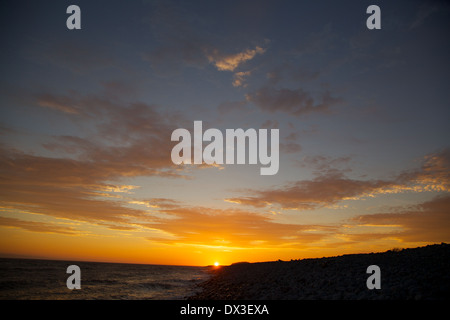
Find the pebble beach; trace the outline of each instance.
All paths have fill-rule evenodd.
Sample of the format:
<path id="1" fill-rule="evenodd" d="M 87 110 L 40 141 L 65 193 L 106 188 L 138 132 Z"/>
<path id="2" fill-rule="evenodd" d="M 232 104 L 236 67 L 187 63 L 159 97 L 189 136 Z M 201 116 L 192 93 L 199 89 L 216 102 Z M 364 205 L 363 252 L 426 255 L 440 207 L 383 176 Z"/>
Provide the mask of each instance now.
<path id="1" fill-rule="evenodd" d="M 218 268 L 210 279 L 200 284 L 200 291 L 187 299 L 192 300 L 374 300 L 450 300 L 450 245 L 443 243 L 429 246 L 407 249 L 397 249 L 379 253 L 356 254 L 310 259 L 253 263 L 242 262 Z M 366 272 L 369 265 L 375 265 L 379 266 L 381 273 L 380 281 L 381 289 L 368 289 L 366 282 L 371 275 Z"/>

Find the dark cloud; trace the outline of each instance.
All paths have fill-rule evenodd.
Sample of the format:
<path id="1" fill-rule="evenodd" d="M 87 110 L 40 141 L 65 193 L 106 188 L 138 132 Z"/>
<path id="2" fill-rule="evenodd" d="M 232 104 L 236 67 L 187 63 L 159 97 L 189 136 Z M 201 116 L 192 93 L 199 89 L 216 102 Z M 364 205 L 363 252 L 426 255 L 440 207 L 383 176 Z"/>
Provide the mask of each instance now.
<path id="1" fill-rule="evenodd" d="M 302 66 L 298 66 L 294 64 L 284 63 L 276 66 L 266 73 L 266 77 L 271 85 L 275 85 L 285 80 L 290 81 L 298 82 L 299 83 L 316 80 L 320 76 L 320 71 L 313 71 Z"/>
<path id="2" fill-rule="evenodd" d="M 301 149 L 302 149 L 300 144 L 294 142 L 290 142 L 284 143 L 285 142 L 280 142 L 279 147 L 281 152 L 286 153 L 296 153 L 301 151 Z"/>
<path id="3" fill-rule="evenodd" d="M 403 209 L 402 211 L 393 213 L 381 213 L 357 216 L 351 220 L 359 226 L 395 227 L 396 230 L 388 233 L 379 233 L 359 234 L 349 235 L 349 240 L 364 241 L 371 239 L 396 238 L 409 242 L 446 242 L 450 241 L 450 196 L 447 194 L 407 209 Z"/>
<path id="4" fill-rule="evenodd" d="M 307 167 L 312 168 L 315 175 L 323 175 L 337 173 L 341 172 L 342 173 L 351 171 L 350 164 L 352 160 L 350 156 L 347 156 L 335 158 L 323 155 L 318 155 L 314 156 L 307 156 L 303 157 L 301 161 L 297 161 L 301 167 Z"/>
<path id="5" fill-rule="evenodd" d="M 104 181 L 116 180 L 119 176 L 134 175 L 145 173 L 138 168 L 131 167 L 127 169 L 124 165 L 115 166 L 111 164 L 96 163 L 88 161 L 84 162 L 70 159 L 59 159 L 35 156 L 3 150 L 0 155 L 1 178 L 0 187 L 1 193 L 0 200 L 3 205 L 8 206 L 31 213 L 45 214 L 50 216 L 91 222 L 104 221 L 127 222 L 127 217 L 143 217 L 145 212 L 124 207 L 114 196 L 114 191 L 125 192 L 132 190 L 134 186 L 107 183 Z M 109 197 L 108 201 L 100 198 Z"/>
<path id="6" fill-rule="evenodd" d="M 326 91 L 321 94 L 318 102 L 310 93 L 301 88 L 295 89 L 286 89 L 288 88 L 277 89 L 273 87 L 266 86 L 247 94 L 246 98 L 249 102 L 253 102 L 258 107 L 264 111 L 272 112 L 271 113 L 279 111 L 295 116 L 300 116 L 313 113 L 331 113 L 331 108 L 342 101 L 342 99 L 331 96 L 330 92 Z"/>
<path id="7" fill-rule="evenodd" d="M 222 115 L 227 114 L 233 112 L 238 112 L 242 113 L 243 111 L 246 107 L 248 103 L 247 101 L 243 100 L 239 101 L 226 101 L 219 104 L 218 109 L 219 113 Z"/>
<path id="8" fill-rule="evenodd" d="M 262 208 L 274 204 L 286 209 L 296 209 L 300 210 L 313 209 L 335 204 L 342 200 L 357 199 L 368 196 L 411 191 L 415 192 L 430 191 L 450 191 L 450 151 L 446 149 L 426 156 L 420 169 L 409 172 L 405 172 L 389 180 L 361 180 L 345 177 L 344 172 L 330 167 L 334 163 L 346 163 L 350 160 L 344 157 L 332 160 L 322 157 L 317 157 L 307 160 L 323 170 L 322 174 L 311 180 L 298 181 L 287 184 L 283 186 L 265 190 L 248 190 L 248 196 L 229 198 L 226 201 Z"/>
<path id="9" fill-rule="evenodd" d="M 206 245 L 221 245 L 251 247 L 257 241 L 259 245 L 275 246 L 290 243 L 302 243 L 318 241 L 335 229 L 321 225 L 302 225 L 277 223 L 267 216 L 248 211 L 238 210 L 225 210 L 203 207 L 190 207 L 169 198 L 153 198 L 146 200 L 133 200 L 130 194 L 136 186 L 105 183 L 116 180 L 118 176 L 130 175 L 134 176 L 147 173 L 120 166 L 116 167 L 112 164 L 88 161 L 84 162 L 70 159 L 55 159 L 4 151 L 0 159 L 0 195 L 1 205 L 28 213 L 44 215 L 90 223 L 121 231 L 132 231 L 139 227 L 160 230 L 173 236 L 172 240 L 155 237 L 151 241 L 170 243 L 179 242 Z M 47 223 L 26 222 L 18 219 L 0 218 L 0 225 L 19 228 L 37 232 L 47 232 L 67 234 L 77 234 L 77 230 Z M 144 209 L 133 209 L 129 205 L 142 205 Z M 152 215 L 147 211 L 151 207 Z"/>
<path id="10" fill-rule="evenodd" d="M 189 6 L 181 6 L 170 1 L 152 3 L 150 13 L 146 22 L 150 27 L 153 43 L 144 50 L 141 55 L 143 60 L 149 62 L 154 70 L 161 76 L 173 76 L 179 73 L 185 67 L 204 68 L 209 65 L 213 65 L 217 70 L 234 72 L 238 67 L 251 60 L 257 55 L 263 54 L 267 50 L 260 45 L 254 45 L 254 41 L 245 38 L 245 42 L 237 45 L 236 37 L 220 34 L 220 28 L 211 30 L 211 24 L 217 24 L 207 15 L 203 15 Z M 251 72 L 247 70 L 234 73 L 233 85 L 237 87 L 244 86 L 245 79 Z M 260 44 L 267 42 L 259 39 Z"/>
<path id="11" fill-rule="evenodd" d="M 227 199 L 228 201 L 258 207 L 264 207 L 274 203 L 286 209 L 297 209 L 299 210 L 312 209 L 334 204 L 342 200 L 357 198 L 374 192 L 382 188 L 393 186 L 393 182 L 378 180 L 357 180 L 346 178 L 342 174 L 333 174 L 323 175 L 312 180 L 306 181 L 299 181 L 282 186 L 284 187 L 259 191 L 255 190 L 250 191 L 251 196 L 233 198 Z"/>
<path id="12" fill-rule="evenodd" d="M 16 149 L 5 147 L 0 149 L 0 176 L 1 204 L 27 212 L 96 223 L 103 222 L 127 224 L 130 217 L 146 220 L 146 211 L 129 208 L 122 196 L 137 187 L 119 183 L 122 178 L 149 176 L 182 177 L 183 173 L 172 162 L 170 156 L 171 146 L 170 136 L 179 119 L 176 115 L 164 114 L 158 107 L 138 102 L 128 103 L 113 101 L 107 96 L 80 95 L 74 91 L 66 95 L 58 95 L 47 93 L 35 94 L 35 103 L 40 107 L 48 108 L 78 123 L 81 128 L 90 128 L 87 132 L 82 132 L 82 136 L 63 135 L 54 137 L 52 141 L 44 143 L 43 147 L 53 153 L 52 157 L 24 153 Z"/>
<path id="13" fill-rule="evenodd" d="M 129 169 L 144 175 L 177 175 L 178 172 L 171 161 L 170 155 L 172 144 L 170 137 L 174 128 L 180 127 L 179 123 L 183 121 L 179 115 L 161 112 L 158 106 L 137 102 L 122 103 L 118 101 L 113 101 L 106 96 L 85 96 L 75 93 L 64 95 L 57 95 L 45 93 L 36 95 L 36 99 L 39 106 L 47 107 L 67 115 L 74 121 L 79 121 L 82 126 L 89 127 L 94 135 L 89 137 L 67 136 L 56 136 L 53 141 L 45 143 L 44 147 L 50 150 L 67 152 L 80 155 L 80 159 L 96 162 L 119 169 L 122 166 L 123 176 L 130 176 Z M 116 170 L 112 172 L 120 172 Z"/>

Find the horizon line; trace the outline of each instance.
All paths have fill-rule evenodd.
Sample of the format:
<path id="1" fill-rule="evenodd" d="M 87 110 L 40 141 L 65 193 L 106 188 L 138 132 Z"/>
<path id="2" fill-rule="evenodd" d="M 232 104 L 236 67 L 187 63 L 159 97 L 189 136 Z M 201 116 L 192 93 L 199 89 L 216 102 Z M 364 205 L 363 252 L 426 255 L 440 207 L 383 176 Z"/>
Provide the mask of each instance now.
<path id="1" fill-rule="evenodd" d="M 408 247 L 404 247 L 400 248 L 396 247 L 388 250 L 375 252 L 346 253 L 339 255 L 321 256 L 295 259 L 285 260 L 280 259 L 276 260 L 262 261 L 248 262 L 250 261 L 240 261 L 234 262 L 228 265 L 224 265 L 214 266 L 214 264 L 204 265 L 186 265 L 170 264 L 148 263 L 124 262 L 120 262 L 88 260 L 64 259 L 53 258 L 45 257 L 36 257 L 24 255 L 4 254 L 0 253 L 0 259 L 32 260 L 56 261 L 63 262 L 99 263 L 112 264 L 144 265 L 170 266 L 189 267 L 223 267 L 241 263 L 256 263 L 279 262 L 283 262 L 298 261 L 310 259 L 319 259 L 337 257 L 349 255 L 372 254 L 380 253 L 384 253 L 392 251 L 400 251 L 410 249 L 414 249 L 421 248 L 429 246 L 438 245 L 449 245 L 445 242 L 435 242 L 435 243 L 423 245 L 424 246 Z"/>

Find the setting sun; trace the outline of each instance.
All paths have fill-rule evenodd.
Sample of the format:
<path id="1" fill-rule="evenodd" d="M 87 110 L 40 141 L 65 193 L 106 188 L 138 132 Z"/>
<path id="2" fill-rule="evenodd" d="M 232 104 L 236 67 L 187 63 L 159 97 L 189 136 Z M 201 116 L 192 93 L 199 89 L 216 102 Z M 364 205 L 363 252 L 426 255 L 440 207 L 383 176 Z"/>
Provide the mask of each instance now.
<path id="1" fill-rule="evenodd" d="M 219 262 L 215 262 L 214 265 L 216 267 L 220 266 L 219 265 Z"/>

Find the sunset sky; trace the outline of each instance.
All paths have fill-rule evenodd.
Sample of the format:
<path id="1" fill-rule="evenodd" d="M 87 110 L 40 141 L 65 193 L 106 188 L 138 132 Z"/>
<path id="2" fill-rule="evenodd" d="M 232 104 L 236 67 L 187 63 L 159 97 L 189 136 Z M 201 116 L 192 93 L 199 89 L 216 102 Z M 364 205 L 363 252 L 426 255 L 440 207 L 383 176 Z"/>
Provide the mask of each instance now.
<path id="1" fill-rule="evenodd" d="M 0 256 L 74 260 L 189 265 L 295 259 L 387 250 L 450 241 L 450 41 L 450 5 L 444 1 L 125 1 L 18 1 L 3 1 L 0 10 L 2 31 L 0 117 Z M 280 129 L 280 163 L 277 175 L 260 175 L 260 165 L 173 165 L 171 133 L 179 127 L 193 132 L 193 121 L 202 120 L 204 129 Z M 73 3 L 81 8 L 81 30 L 66 29 L 66 8 Z M 381 9 L 381 30 L 366 29 L 367 7 L 376 3 Z"/>

